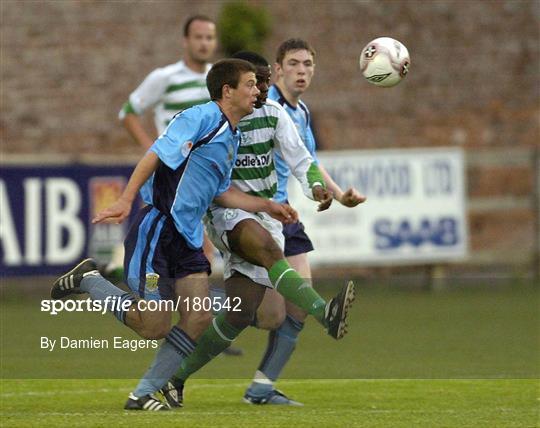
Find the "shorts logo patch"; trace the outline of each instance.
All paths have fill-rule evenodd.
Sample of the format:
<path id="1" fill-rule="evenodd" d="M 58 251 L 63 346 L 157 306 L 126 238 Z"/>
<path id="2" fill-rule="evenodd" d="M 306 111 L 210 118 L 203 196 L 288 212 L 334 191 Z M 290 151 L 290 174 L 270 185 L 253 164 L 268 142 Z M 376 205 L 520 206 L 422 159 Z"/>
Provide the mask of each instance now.
<path id="1" fill-rule="evenodd" d="M 191 141 L 187 141 L 183 143 L 181 147 L 181 152 L 184 157 L 187 157 L 189 154 L 193 146 L 193 142 Z"/>
<path id="2" fill-rule="evenodd" d="M 150 291 L 155 291 L 158 287 L 158 282 L 160 277 L 159 274 L 155 273 L 147 273 L 146 276 L 145 288 Z"/>
<path id="3" fill-rule="evenodd" d="M 238 215 L 238 213 L 236 209 L 226 209 L 224 215 L 225 220 L 229 221 L 235 219 Z"/>

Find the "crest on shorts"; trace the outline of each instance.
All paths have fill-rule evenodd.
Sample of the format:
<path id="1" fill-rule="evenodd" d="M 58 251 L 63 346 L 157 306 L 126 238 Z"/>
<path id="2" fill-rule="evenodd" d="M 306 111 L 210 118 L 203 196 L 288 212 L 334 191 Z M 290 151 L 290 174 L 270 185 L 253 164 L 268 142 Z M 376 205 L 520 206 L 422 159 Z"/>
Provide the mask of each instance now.
<path id="1" fill-rule="evenodd" d="M 146 276 L 145 286 L 148 291 L 155 291 L 158 287 L 158 282 L 160 277 L 159 274 L 155 273 L 147 273 Z"/>
<path id="2" fill-rule="evenodd" d="M 224 215 L 225 220 L 229 221 L 235 219 L 238 215 L 238 213 L 236 209 L 226 209 Z"/>

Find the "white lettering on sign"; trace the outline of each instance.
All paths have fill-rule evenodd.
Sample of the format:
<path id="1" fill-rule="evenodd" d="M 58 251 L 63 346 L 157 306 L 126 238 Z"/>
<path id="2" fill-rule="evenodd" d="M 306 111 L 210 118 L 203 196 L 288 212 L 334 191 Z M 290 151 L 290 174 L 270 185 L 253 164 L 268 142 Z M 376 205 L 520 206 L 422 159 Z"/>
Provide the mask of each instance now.
<path id="1" fill-rule="evenodd" d="M 41 225 L 42 184 L 40 178 L 29 178 L 24 180 L 24 184 L 25 216 L 25 262 L 29 265 L 38 265 L 42 262 L 41 249 L 41 237 L 42 223 Z"/>
<path id="2" fill-rule="evenodd" d="M 47 234 L 46 241 L 46 261 L 50 264 L 61 264 L 68 263 L 79 255 L 84 247 L 85 230 L 82 221 L 77 217 L 81 207 L 81 197 L 79 189 L 76 183 L 69 179 L 65 178 L 48 178 L 45 183 L 46 193 L 46 213 L 47 225 L 46 230 Z M 67 239 L 63 243 L 63 237 L 64 231 L 67 232 Z"/>
<path id="3" fill-rule="evenodd" d="M 81 192 L 76 182 L 68 178 L 50 178 L 44 179 L 32 177 L 24 179 L 22 183 L 23 196 L 13 191 L 9 195 L 5 180 L 0 180 L 0 245 L 3 255 L 2 263 L 6 266 L 39 265 L 44 262 L 53 265 L 67 264 L 77 260 L 83 251 L 86 237 L 85 226 L 79 216 L 81 208 Z M 15 216 L 24 219 L 22 230 L 22 235 L 18 236 L 15 220 Z M 23 201 L 23 213 L 15 212 L 14 206 L 19 207 L 15 202 Z M 45 235 L 45 245 L 43 245 L 43 235 Z"/>
<path id="4" fill-rule="evenodd" d="M 18 242 L 17 235 L 10 206 L 9 199 L 4 181 L 0 180 L 0 243 L 2 247 L 4 256 L 4 263 L 11 266 L 20 265 L 22 261 L 21 250 Z"/>

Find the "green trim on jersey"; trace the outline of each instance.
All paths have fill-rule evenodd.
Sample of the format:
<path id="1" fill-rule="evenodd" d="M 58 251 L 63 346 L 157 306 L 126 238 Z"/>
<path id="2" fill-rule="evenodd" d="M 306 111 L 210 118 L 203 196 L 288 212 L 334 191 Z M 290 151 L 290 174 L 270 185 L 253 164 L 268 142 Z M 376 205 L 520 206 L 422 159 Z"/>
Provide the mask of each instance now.
<path id="1" fill-rule="evenodd" d="M 174 84 L 170 85 L 166 88 L 165 93 L 169 93 L 180 90 L 194 88 L 204 88 L 206 87 L 206 83 L 199 80 L 193 80 L 195 81 L 190 81 L 179 84 Z"/>
<path id="2" fill-rule="evenodd" d="M 234 180 L 245 180 L 264 179 L 271 175 L 275 168 L 273 161 L 270 165 L 264 167 L 244 168 L 234 168 L 232 172 L 231 179 Z"/>
<path id="3" fill-rule="evenodd" d="M 264 117 L 258 117 L 250 119 L 246 121 L 241 121 L 238 125 L 242 132 L 247 132 L 259 129 L 268 128 L 276 128 L 278 120 L 278 118 L 274 116 L 268 116 Z"/>
<path id="4" fill-rule="evenodd" d="M 238 155 L 245 154 L 250 154 L 263 155 L 269 153 L 273 149 L 274 145 L 274 140 L 269 140 L 267 141 L 244 146 L 240 146 L 238 149 Z"/>
<path id="5" fill-rule="evenodd" d="M 130 102 L 131 101 L 126 101 L 122 107 L 123 112 L 126 114 L 137 114 L 134 109 Z"/>
<path id="6" fill-rule="evenodd" d="M 192 101 L 180 103 L 164 103 L 164 109 L 168 110 L 181 111 L 182 111 L 193 106 L 203 104 L 211 100 L 208 98 L 204 99 L 192 100 Z"/>
<path id="7" fill-rule="evenodd" d="M 312 188 L 314 183 L 319 183 L 326 189 L 327 187 L 325 181 L 321 172 L 317 165 L 315 163 L 311 163 L 311 164 L 307 172 L 307 178 L 309 185 L 310 188 Z"/>
<path id="8" fill-rule="evenodd" d="M 270 189 L 266 189 L 261 191 L 248 191 L 247 193 L 251 195 L 260 197 L 268 199 L 271 199 L 275 194 L 277 190 L 277 183 L 274 183 Z"/>

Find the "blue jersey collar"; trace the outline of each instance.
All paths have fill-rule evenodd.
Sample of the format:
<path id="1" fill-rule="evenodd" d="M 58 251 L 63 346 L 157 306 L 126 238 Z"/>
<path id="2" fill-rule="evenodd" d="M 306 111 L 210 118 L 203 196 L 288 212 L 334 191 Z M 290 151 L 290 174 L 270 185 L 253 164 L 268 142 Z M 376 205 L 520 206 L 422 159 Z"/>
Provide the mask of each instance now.
<path id="1" fill-rule="evenodd" d="M 284 96 L 279 87 L 275 84 L 274 84 L 271 86 L 275 88 L 275 89 L 278 93 L 279 94 L 278 103 L 282 105 L 285 104 L 290 108 L 294 110 L 295 110 L 298 108 L 290 104 Z"/>
<path id="2" fill-rule="evenodd" d="M 237 127 L 234 127 L 225 114 L 221 108 L 221 107 L 216 101 L 212 101 L 217 107 L 220 111 L 222 115 L 224 120 L 226 120 L 228 124 L 230 129 L 233 134 L 237 132 Z"/>

